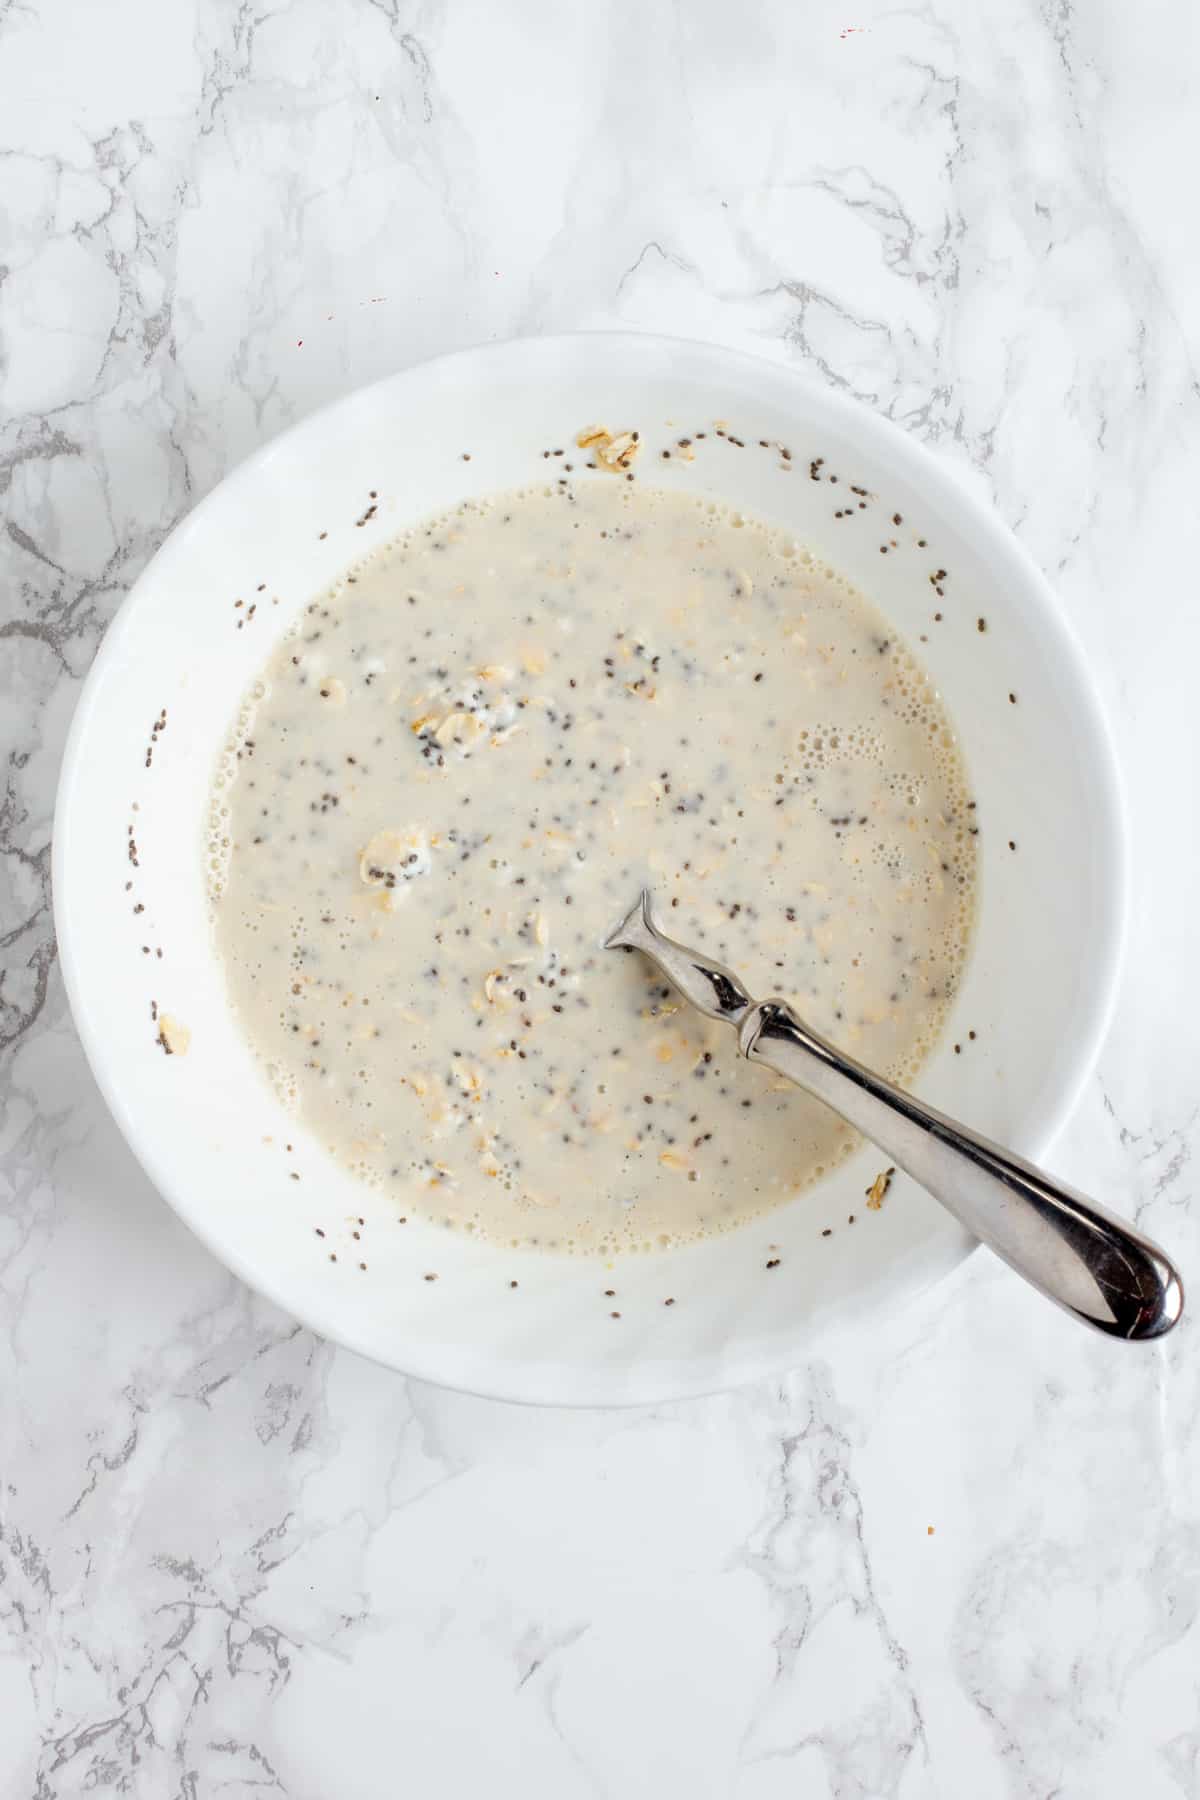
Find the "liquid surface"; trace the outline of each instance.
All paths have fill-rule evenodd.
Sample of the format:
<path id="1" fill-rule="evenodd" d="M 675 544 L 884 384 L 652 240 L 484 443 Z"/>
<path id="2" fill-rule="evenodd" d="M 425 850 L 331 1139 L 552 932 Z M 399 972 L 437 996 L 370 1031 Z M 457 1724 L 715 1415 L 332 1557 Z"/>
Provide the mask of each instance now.
<path id="1" fill-rule="evenodd" d="M 909 1080 L 938 1033 L 969 943 L 975 866 L 973 821 L 952 728 L 917 660 L 864 598 L 780 533 L 709 503 L 597 476 L 572 494 L 533 491 L 473 504 L 413 531 L 307 610 L 270 659 L 216 777 L 211 824 L 213 909 L 232 1002 L 277 1087 L 329 1150 L 411 1213 L 508 1243 L 602 1251 L 679 1242 L 731 1227 L 800 1191 L 854 1148 L 854 1134 L 822 1106 L 738 1059 L 732 1032 L 688 1010 L 639 957 L 599 947 L 646 884 L 665 930 L 732 965 L 755 995 L 784 994 L 817 1030 L 890 1077 Z"/>

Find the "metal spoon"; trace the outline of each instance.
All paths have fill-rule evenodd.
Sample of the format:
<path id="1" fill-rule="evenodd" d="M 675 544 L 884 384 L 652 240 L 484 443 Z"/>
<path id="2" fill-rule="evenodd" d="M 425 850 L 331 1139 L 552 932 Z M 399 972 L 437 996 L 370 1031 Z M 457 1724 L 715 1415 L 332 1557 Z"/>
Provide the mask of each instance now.
<path id="1" fill-rule="evenodd" d="M 1180 1318 L 1184 1294 L 1178 1273 L 1160 1247 L 1098 1204 L 885 1081 L 807 1028 L 783 1000 L 754 1001 L 731 970 L 660 933 L 652 918 L 649 892 L 644 889 L 635 907 L 605 941 L 605 948 L 631 948 L 647 954 L 689 1002 L 704 1014 L 736 1028 L 740 1052 L 752 1063 L 765 1065 L 819 1098 L 870 1139 L 1027 1281 L 1081 1321 L 1109 1335 L 1130 1340 L 1154 1339 L 1168 1332 Z"/>

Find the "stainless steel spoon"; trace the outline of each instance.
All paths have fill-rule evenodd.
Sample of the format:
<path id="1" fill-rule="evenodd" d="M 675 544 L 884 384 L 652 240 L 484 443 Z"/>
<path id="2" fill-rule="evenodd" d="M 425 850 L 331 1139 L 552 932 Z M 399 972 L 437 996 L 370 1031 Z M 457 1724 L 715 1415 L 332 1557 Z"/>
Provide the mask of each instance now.
<path id="1" fill-rule="evenodd" d="M 1177 1323 L 1183 1307 L 1183 1288 L 1176 1269 L 1157 1245 L 1101 1206 L 879 1077 L 807 1028 L 783 1000 L 754 1001 L 731 970 L 662 934 L 653 922 L 649 892 L 644 890 L 634 908 L 605 941 L 606 948 L 628 948 L 646 953 L 690 1003 L 707 1016 L 736 1028 L 740 1052 L 752 1063 L 765 1065 L 815 1095 L 871 1140 L 1028 1282 L 1083 1322 L 1111 1336 L 1137 1341 L 1161 1337 Z"/>

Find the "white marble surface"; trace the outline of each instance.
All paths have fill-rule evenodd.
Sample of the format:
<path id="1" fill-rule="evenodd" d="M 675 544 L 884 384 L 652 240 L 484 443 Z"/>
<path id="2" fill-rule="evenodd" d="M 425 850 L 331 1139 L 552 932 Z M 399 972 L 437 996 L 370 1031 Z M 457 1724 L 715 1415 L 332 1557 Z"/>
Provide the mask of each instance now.
<path id="1" fill-rule="evenodd" d="M 278 1793 L 299 1800 L 468 1795 L 769 1800 L 800 1796 L 1175 1800 L 1200 1793 L 1200 1448 L 1194 1323 L 1145 1354 L 1087 1339 L 980 1254 L 951 1285 L 774 1386 L 632 1416 L 524 1412 L 412 1385 L 318 1342 L 224 1273 L 159 1203 L 105 1114 L 75 1041 L 55 968 L 47 869 L 55 773 L 78 684 L 123 591 L 172 524 L 244 453 L 324 399 L 429 353 L 499 335 L 615 323 L 711 337 L 818 370 L 967 467 L 1058 585 L 1111 707 L 1127 778 L 1137 863 L 1133 938 L 1116 1028 L 1056 1166 L 1137 1214 L 1195 1268 L 1200 955 L 1195 948 L 1200 267 L 1189 192 L 1200 155 L 1200 27 L 1188 0 L 886 5 L 877 0 L 575 4 L 570 0 L 0 0 L 0 1037 L 0 1797 L 54 1800 L 96 1791 L 156 1800 Z"/>

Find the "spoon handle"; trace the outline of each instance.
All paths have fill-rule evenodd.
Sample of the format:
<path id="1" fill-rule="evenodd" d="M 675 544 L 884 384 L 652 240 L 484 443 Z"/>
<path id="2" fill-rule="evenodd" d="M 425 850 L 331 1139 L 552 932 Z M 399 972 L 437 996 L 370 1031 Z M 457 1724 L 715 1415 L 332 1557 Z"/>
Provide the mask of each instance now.
<path id="1" fill-rule="evenodd" d="M 739 1028 L 739 1046 L 749 1060 L 771 1068 L 828 1104 L 941 1202 L 966 1227 L 1041 1292 L 1080 1320 L 1109 1335 L 1130 1340 L 1155 1339 L 1170 1330 L 1181 1314 L 1184 1294 L 1178 1272 L 1157 1245 L 1101 1206 L 877 1076 L 804 1026 L 784 1001 L 769 1000 L 752 1007 Z"/>

